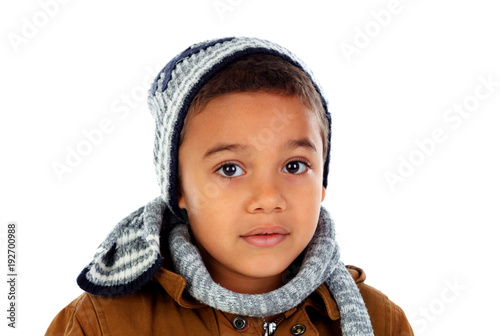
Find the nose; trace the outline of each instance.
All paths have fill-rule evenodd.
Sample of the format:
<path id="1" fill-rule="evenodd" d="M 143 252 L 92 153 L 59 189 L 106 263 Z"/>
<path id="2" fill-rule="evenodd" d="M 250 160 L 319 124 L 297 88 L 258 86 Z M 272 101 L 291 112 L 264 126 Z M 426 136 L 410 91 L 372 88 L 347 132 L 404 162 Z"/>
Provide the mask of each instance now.
<path id="1" fill-rule="evenodd" d="M 247 210 L 252 213 L 265 213 L 280 212 L 286 210 L 286 202 L 279 184 L 275 179 L 269 178 L 257 178 L 252 183 L 250 198 L 248 204 Z"/>

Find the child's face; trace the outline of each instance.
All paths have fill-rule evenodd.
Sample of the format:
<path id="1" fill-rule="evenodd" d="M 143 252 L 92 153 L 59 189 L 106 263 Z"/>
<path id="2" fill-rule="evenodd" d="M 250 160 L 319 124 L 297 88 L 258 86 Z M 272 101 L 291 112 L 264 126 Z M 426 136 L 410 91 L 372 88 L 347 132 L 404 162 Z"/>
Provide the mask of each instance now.
<path id="1" fill-rule="evenodd" d="M 227 94 L 213 99 L 189 121 L 179 153 L 181 184 L 179 206 L 187 210 L 194 239 L 214 280 L 223 284 L 227 279 L 248 278 L 254 279 L 279 277 L 308 244 L 315 232 L 321 203 L 324 198 L 322 141 L 318 122 L 297 97 L 287 97 L 269 93 L 253 92 Z"/>

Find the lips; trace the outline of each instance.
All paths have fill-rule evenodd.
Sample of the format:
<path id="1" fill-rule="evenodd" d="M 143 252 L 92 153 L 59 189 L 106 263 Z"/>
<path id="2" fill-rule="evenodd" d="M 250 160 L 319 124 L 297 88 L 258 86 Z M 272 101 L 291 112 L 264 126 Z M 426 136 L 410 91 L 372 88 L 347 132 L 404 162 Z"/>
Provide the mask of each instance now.
<path id="1" fill-rule="evenodd" d="M 253 229 L 241 236 L 241 238 L 251 245 L 258 247 L 271 247 L 275 246 L 279 244 L 286 239 L 289 233 L 285 228 L 277 226 L 272 227 L 261 227 Z"/>

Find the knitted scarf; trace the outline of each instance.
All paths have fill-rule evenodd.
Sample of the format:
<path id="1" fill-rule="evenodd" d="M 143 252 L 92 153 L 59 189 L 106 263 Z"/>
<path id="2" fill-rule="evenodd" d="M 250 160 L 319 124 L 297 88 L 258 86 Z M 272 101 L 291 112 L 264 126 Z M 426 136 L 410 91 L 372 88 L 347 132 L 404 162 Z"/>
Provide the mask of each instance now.
<path id="1" fill-rule="evenodd" d="M 168 238 L 168 247 L 172 258 L 178 273 L 186 279 L 188 292 L 196 299 L 214 308 L 226 312 L 249 316 L 265 316 L 278 314 L 295 307 L 323 283 L 327 285 L 339 308 L 342 332 L 346 336 L 357 336 L 374 335 L 366 308 L 356 285 L 339 258 L 339 250 L 336 242 L 333 222 L 325 210 L 321 209 L 317 231 L 306 249 L 298 273 L 283 286 L 269 293 L 254 295 L 235 293 L 221 287 L 212 280 L 197 250 L 190 240 L 187 220 L 177 203 L 178 179 L 178 152 L 180 144 L 180 135 L 188 109 L 195 95 L 213 75 L 235 60 L 253 54 L 266 54 L 278 56 L 305 72 L 321 98 L 329 128 L 331 119 L 326 100 L 319 85 L 304 63 L 288 50 L 274 43 L 256 38 L 231 37 L 202 42 L 191 46 L 173 58 L 160 72 L 153 82 L 149 95 L 148 103 L 156 124 L 154 151 L 155 168 L 162 195 L 135 211 L 118 223 L 98 249 L 93 260 L 80 274 L 77 281 L 82 289 L 92 294 L 109 296 L 129 294 L 138 290 L 148 282 L 161 267 L 163 260 L 160 247 L 160 235 Z M 323 170 L 323 185 L 326 189 L 330 157 L 329 144 Z M 328 144 L 332 137 L 329 131 Z"/>
<path id="2" fill-rule="evenodd" d="M 186 279 L 188 293 L 201 302 L 221 311 L 247 316 L 268 316 L 284 312 L 296 306 L 306 298 L 322 283 L 326 283 L 336 302 L 339 310 L 342 332 L 345 336 L 358 336 L 373 335 L 370 319 L 359 291 L 351 276 L 340 259 L 339 249 L 335 239 L 334 223 L 325 209 L 321 208 L 317 229 L 312 240 L 306 248 L 303 260 L 298 272 L 293 278 L 281 287 L 271 292 L 262 294 L 244 294 L 232 292 L 215 283 L 210 276 L 196 247 L 192 245 L 187 222 L 180 222 L 177 217 L 170 213 L 162 198 L 158 197 L 120 221 L 100 246 L 91 263 L 82 271 L 77 280 L 82 289 L 92 294 L 113 296 L 128 294 L 136 291 L 146 284 L 161 267 L 163 259 L 160 250 L 160 232 L 165 233 L 169 232 L 169 249 L 177 272 Z"/>

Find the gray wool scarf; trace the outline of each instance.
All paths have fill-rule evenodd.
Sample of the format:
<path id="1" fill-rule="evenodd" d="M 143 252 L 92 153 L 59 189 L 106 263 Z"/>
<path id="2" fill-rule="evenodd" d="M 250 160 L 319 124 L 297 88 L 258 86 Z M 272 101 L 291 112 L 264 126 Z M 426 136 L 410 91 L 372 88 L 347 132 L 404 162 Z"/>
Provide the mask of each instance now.
<path id="1" fill-rule="evenodd" d="M 215 283 L 208 272 L 197 249 L 191 242 L 188 223 L 180 221 L 175 215 L 171 214 L 162 198 L 158 197 L 120 221 L 100 246 L 92 261 L 80 274 L 77 281 L 81 288 L 90 293 L 98 295 L 114 296 L 132 293 L 138 290 L 153 278 L 154 274 L 160 269 L 164 258 L 161 254 L 160 243 L 160 233 L 168 235 L 168 244 L 169 250 L 177 272 L 186 279 L 188 292 L 197 300 L 221 311 L 247 316 L 267 316 L 282 313 L 298 305 L 323 283 L 327 285 L 337 304 L 340 314 L 342 334 L 346 336 L 373 336 L 371 322 L 363 300 L 355 282 L 340 259 L 339 247 L 335 240 L 335 230 L 333 221 L 325 209 L 321 208 L 317 229 L 311 241 L 306 248 L 302 262 L 296 275 L 283 286 L 271 292 L 263 294 L 243 294 L 232 292 Z"/>
<path id="2" fill-rule="evenodd" d="M 265 54 L 279 57 L 301 70 L 308 76 L 320 96 L 329 128 L 331 127 L 331 119 L 326 100 L 319 85 L 306 65 L 292 53 L 283 47 L 272 42 L 256 38 L 242 37 L 226 37 L 202 42 L 191 45 L 168 62 L 155 79 L 149 93 L 148 104 L 156 124 L 155 133 L 154 156 L 156 174 L 162 195 L 133 212 L 118 223 L 98 249 L 93 260 L 78 276 L 77 281 L 82 289 L 92 294 L 112 296 L 129 294 L 141 289 L 161 267 L 164 259 L 160 247 L 160 236 L 166 237 L 171 231 L 169 247 L 178 272 L 186 279 L 188 291 L 198 300 L 220 310 L 248 316 L 264 316 L 278 314 L 298 305 L 320 285 L 326 283 L 339 308 L 343 336 L 373 335 L 370 319 L 358 288 L 340 259 L 333 223 L 325 209 L 321 210 L 317 231 L 306 250 L 298 273 L 282 287 L 269 293 L 256 295 L 240 294 L 229 291 L 213 282 L 197 250 L 190 242 L 187 219 L 177 204 L 178 180 L 178 154 L 181 133 L 189 106 L 197 93 L 207 82 L 216 73 L 232 62 L 254 54 Z M 323 170 L 323 186 L 327 188 L 327 179 L 329 168 L 331 131 L 327 135 L 328 145 Z M 163 251 L 169 250 L 163 245 Z"/>
<path id="3" fill-rule="evenodd" d="M 317 229 L 313 238 L 306 249 L 303 261 L 297 274 L 283 286 L 271 292 L 262 294 L 244 294 L 233 292 L 221 286 L 213 281 L 196 247 L 192 244 L 188 225 L 178 225 L 172 229 L 169 238 L 170 252 L 177 272 L 187 280 L 187 291 L 196 299 L 212 307 L 225 312 L 246 316 L 264 317 L 284 312 L 298 305 L 323 283 L 326 283 L 336 302 L 340 313 L 341 326 L 343 335 L 373 335 L 373 331 L 365 305 L 360 293 L 352 277 L 340 259 L 339 247 L 335 240 L 334 224 L 327 211 L 322 207 L 320 213 Z"/>

